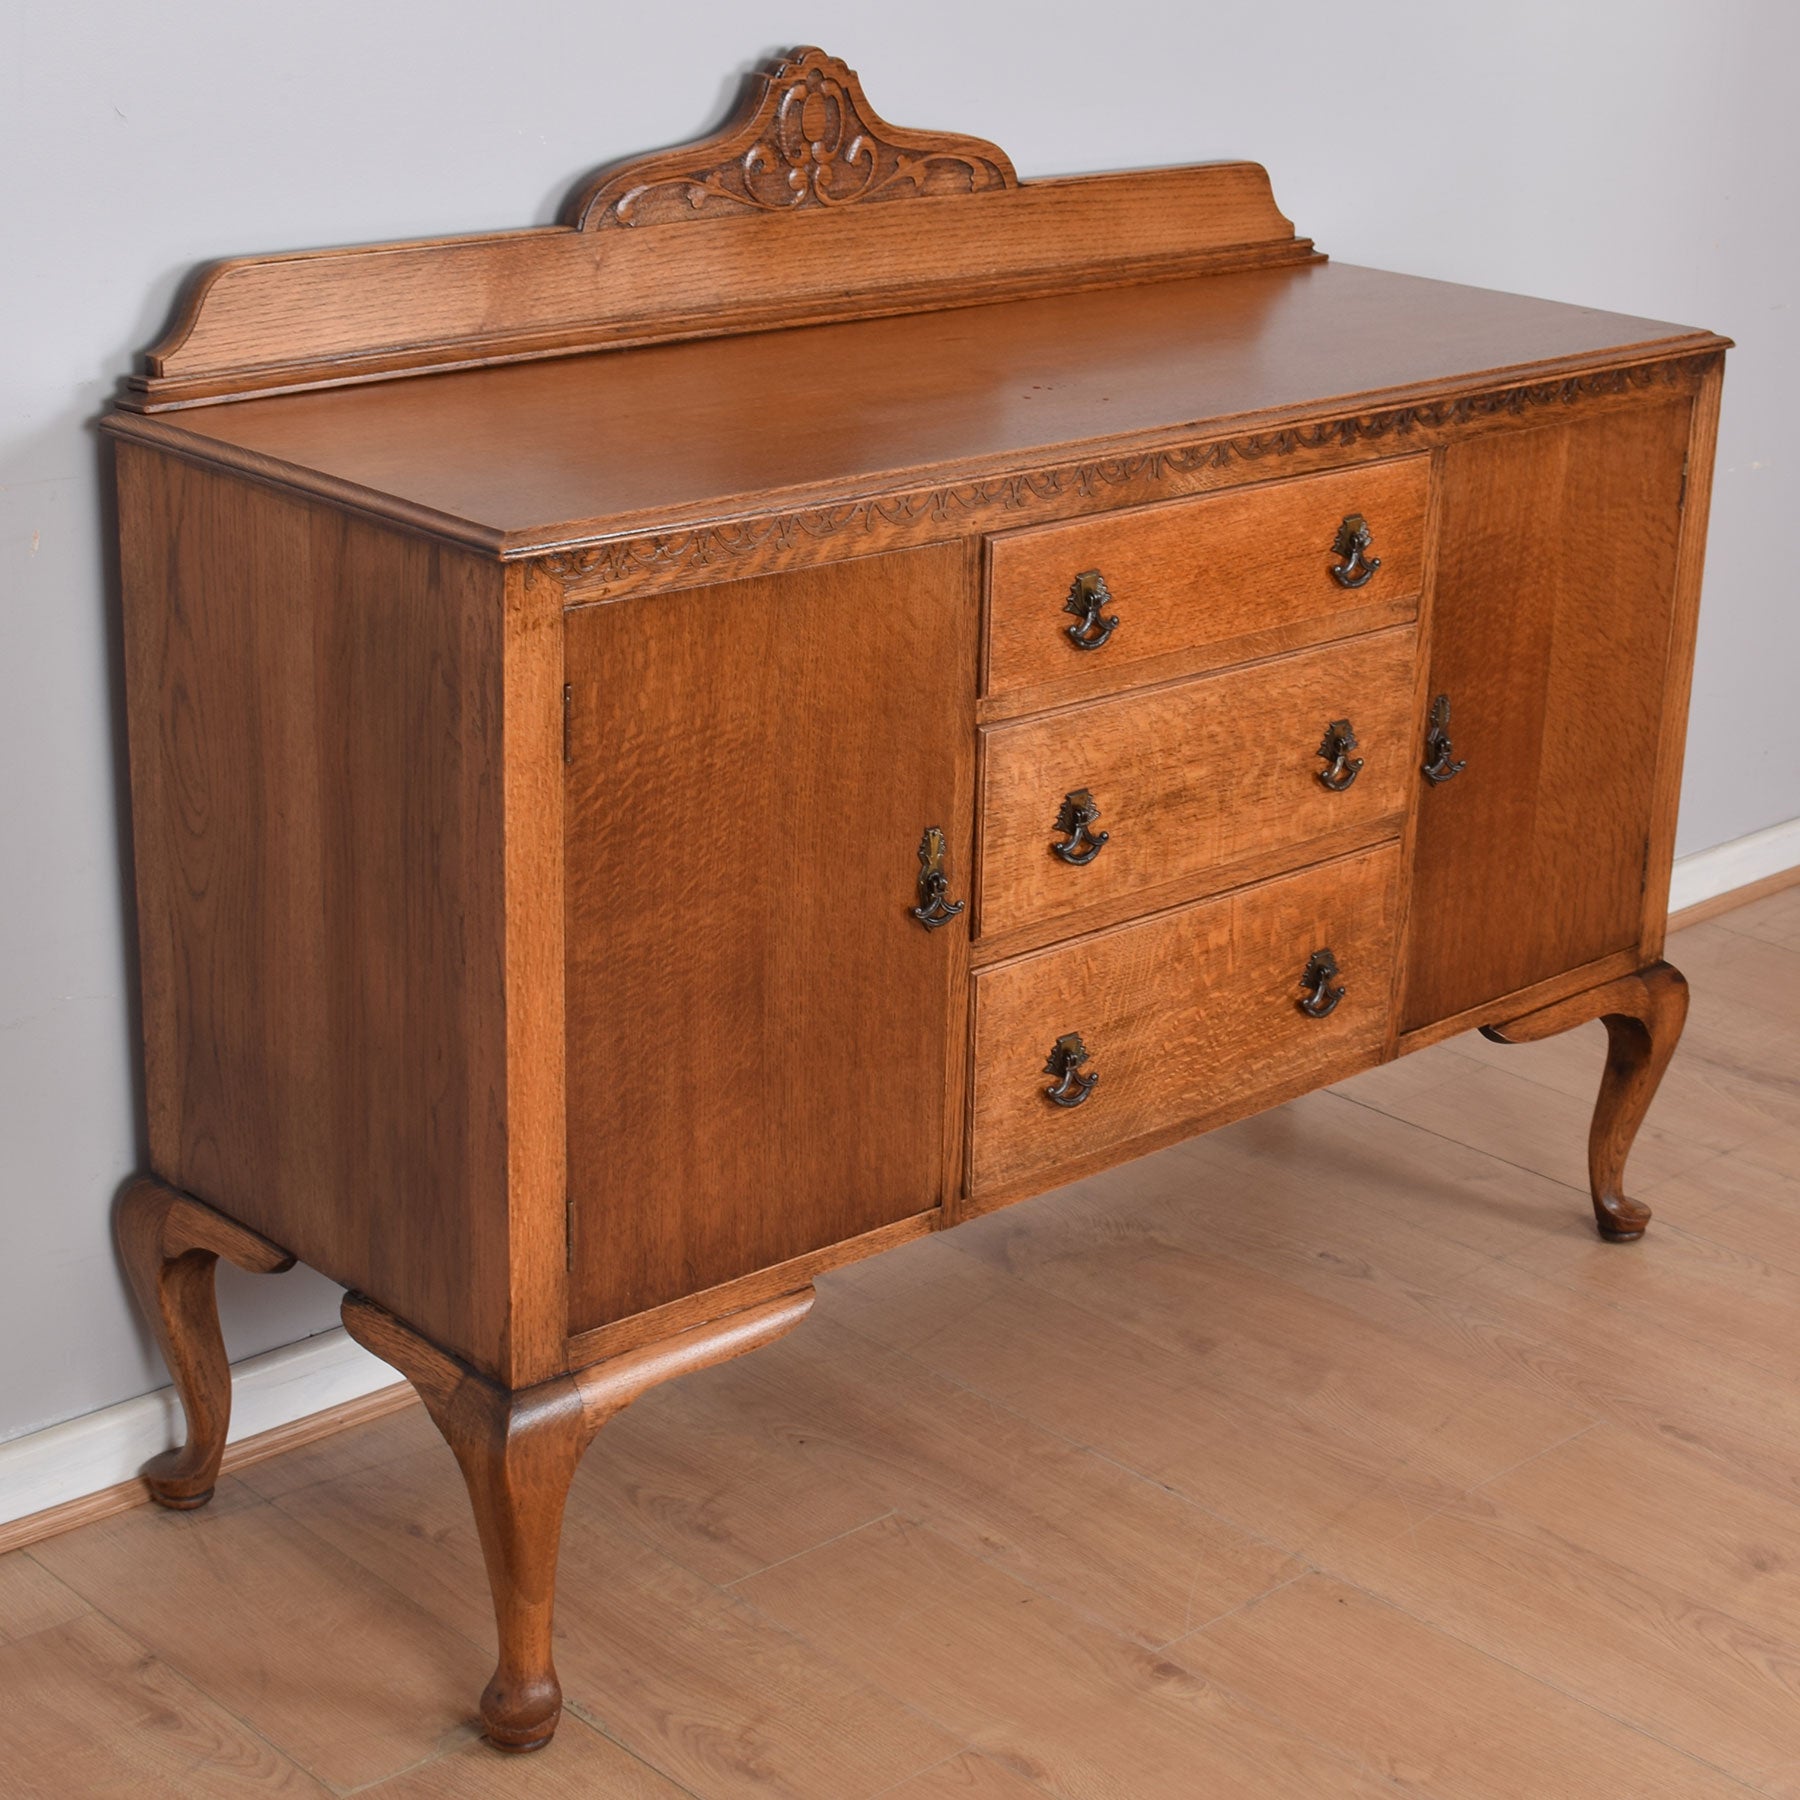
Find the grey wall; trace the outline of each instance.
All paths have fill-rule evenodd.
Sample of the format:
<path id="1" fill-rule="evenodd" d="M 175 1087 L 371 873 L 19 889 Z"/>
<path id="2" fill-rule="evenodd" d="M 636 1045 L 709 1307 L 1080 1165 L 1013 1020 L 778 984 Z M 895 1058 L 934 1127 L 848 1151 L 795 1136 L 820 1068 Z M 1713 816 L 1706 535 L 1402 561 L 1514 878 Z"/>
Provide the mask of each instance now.
<path id="1" fill-rule="evenodd" d="M 1785 702 L 1800 652 L 1790 573 L 1800 485 L 1779 447 L 1800 374 L 1795 315 L 1800 175 L 1789 90 L 1800 55 L 1800 11 L 1779 0 L 1363 0 L 1359 7 L 1041 0 L 1029 9 L 961 0 L 820 9 L 781 1 L 613 7 L 591 0 L 432 0 L 164 0 L 13 0 L 0 73 L 0 344 L 0 1197 L 0 1438 L 137 1394 L 164 1381 L 130 1312 L 106 1234 L 111 1197 L 138 1157 L 122 900 L 117 677 L 106 593 L 101 463 L 91 425 L 133 350 L 156 336 L 182 271 L 215 255 L 548 221 L 569 182 L 596 161 L 687 137 L 712 123 L 747 60 L 818 35 L 861 70 L 877 107 L 896 122 L 970 130 L 1005 145 L 1026 176 L 1243 155 L 1266 162 L 1286 212 L 1335 257 L 1713 327 L 1734 334 L 1680 847 L 1693 851 L 1800 814 Z M 221 1271 L 228 1338 L 237 1357 L 332 1325 L 336 1291 L 303 1272 L 258 1283 Z"/>

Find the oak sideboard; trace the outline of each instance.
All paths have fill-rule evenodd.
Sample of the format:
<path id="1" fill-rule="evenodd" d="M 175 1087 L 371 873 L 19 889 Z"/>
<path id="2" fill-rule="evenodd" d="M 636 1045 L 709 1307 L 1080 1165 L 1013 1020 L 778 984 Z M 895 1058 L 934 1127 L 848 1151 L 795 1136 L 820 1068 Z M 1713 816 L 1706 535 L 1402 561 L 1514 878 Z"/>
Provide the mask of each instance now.
<path id="1" fill-rule="evenodd" d="M 1473 1029 L 1517 1043 L 1604 1018 L 1610 1041 L 1588 1153 L 1600 1233 L 1634 1240 L 1650 1216 L 1623 1188 L 1625 1159 L 1684 1022 L 1685 984 L 1661 956 L 1725 338 L 1688 328 L 1331 263 L 1278 212 L 1264 170 L 1247 162 L 1026 182 L 991 142 L 885 124 L 842 61 L 802 48 L 766 68 L 716 135 L 600 172 L 549 228 L 221 262 L 202 272 L 106 424 L 116 450 L 150 1169 L 120 1201 L 121 1252 L 184 1400 L 188 1438 L 146 1471 L 164 1505 L 201 1505 L 218 1477 L 231 1390 L 211 1284 L 217 1257 L 269 1272 L 301 1260 L 345 1286 L 348 1330 L 414 1383 L 466 1476 L 494 1593 L 500 1659 L 480 1710 L 496 1745 L 543 1745 L 560 1715 L 550 1624 L 561 1513 L 575 1462 L 603 1422 L 653 1384 L 769 1342 L 804 1317 L 817 1274 Z"/>

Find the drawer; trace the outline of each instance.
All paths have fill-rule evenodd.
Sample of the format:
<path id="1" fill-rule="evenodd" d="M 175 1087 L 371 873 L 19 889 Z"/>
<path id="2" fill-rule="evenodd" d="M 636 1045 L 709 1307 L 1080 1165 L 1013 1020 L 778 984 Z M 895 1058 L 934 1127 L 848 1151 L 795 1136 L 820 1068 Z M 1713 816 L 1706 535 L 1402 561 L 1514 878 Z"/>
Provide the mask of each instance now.
<path id="1" fill-rule="evenodd" d="M 1430 458 L 1421 455 L 997 535 L 990 541 L 985 693 L 991 697 L 1070 685 L 1081 693 L 1112 691 L 1187 668 L 1224 665 L 1252 655 L 1340 637 L 1415 617 L 1420 590 Z M 1347 518 L 1365 520 L 1372 548 L 1355 560 L 1333 549 Z M 1105 587 L 1090 630 L 1077 591 L 1096 574 Z"/>
<path id="2" fill-rule="evenodd" d="M 1311 860 L 1299 848 L 1329 835 L 1341 849 L 1396 833 L 1415 763 L 1411 721 L 1416 631 L 1407 627 L 983 729 L 979 929 L 986 936 L 1099 906 L 1118 905 L 1120 917 L 1151 890 L 1182 885 L 1191 893 L 1208 870 L 1291 847 L 1297 852 L 1280 867 Z M 1342 760 L 1322 754 L 1346 721 L 1356 744 Z"/>
<path id="3" fill-rule="evenodd" d="M 977 1198 L 1100 1166 L 1188 1128 L 1209 1125 L 1346 1076 L 1380 1059 L 1387 1027 L 1396 932 L 1398 844 L 1392 843 L 995 966 L 976 975 L 971 1191 Z M 1322 1017 L 1303 1011 L 1306 970 L 1319 951 L 1329 951 L 1340 973 L 1326 988 L 1343 994 Z M 1059 1043 L 1087 1059 L 1063 1073 Z M 1067 1105 L 1051 1099 L 1048 1089 L 1061 1085 Z"/>

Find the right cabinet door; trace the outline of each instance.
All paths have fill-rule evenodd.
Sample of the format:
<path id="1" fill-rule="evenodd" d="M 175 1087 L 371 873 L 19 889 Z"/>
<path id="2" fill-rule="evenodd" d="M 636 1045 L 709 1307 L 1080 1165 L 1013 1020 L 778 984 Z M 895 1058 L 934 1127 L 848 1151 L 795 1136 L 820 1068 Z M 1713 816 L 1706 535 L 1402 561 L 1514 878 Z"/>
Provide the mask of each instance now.
<path id="1" fill-rule="evenodd" d="M 1421 791 L 1409 914 L 1402 1030 L 1417 1029 L 1637 944 L 1641 936 L 1659 735 L 1666 695 L 1691 400 L 1685 397 L 1599 412 L 1545 429 L 1492 432 L 1453 446 L 1443 454 L 1429 693 L 1448 699 L 1448 731 L 1462 771 Z"/>

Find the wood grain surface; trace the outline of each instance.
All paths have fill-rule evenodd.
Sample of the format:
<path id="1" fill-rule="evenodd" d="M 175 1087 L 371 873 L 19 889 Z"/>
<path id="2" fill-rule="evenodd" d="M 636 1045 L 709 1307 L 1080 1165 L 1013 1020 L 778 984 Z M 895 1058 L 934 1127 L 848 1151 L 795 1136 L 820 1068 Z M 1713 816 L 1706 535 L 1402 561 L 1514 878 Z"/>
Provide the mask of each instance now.
<path id="1" fill-rule="evenodd" d="M 1659 736 L 1656 747 L 1649 857 L 1645 874 L 1640 952 L 1645 962 L 1660 958 L 1670 920 L 1669 897 L 1699 622 L 1702 577 L 1710 514 L 1724 370 L 1722 357 L 1707 370 L 1693 399 L 1683 470 L 1680 506 L 1681 514 Z"/>
<path id="2" fill-rule="evenodd" d="M 975 1196 L 1029 1176 L 1049 1186 L 1058 1167 L 1105 1153 L 1128 1155 L 1133 1141 L 1202 1115 L 1255 1108 L 1261 1095 L 1294 1082 L 1316 1085 L 1348 1075 L 1378 1058 L 1385 1038 L 1395 932 L 1397 846 L 1390 845 L 980 971 L 975 978 L 975 1034 L 970 1187 Z M 1078 1031 L 1100 1078 L 1084 1103 L 1064 1109 L 1048 1102 L 1045 1060 L 1059 1036 Z M 1331 947 L 1343 975 L 1344 999 L 1328 1017 L 1314 1019 L 1301 1012 L 1302 974 L 1314 950 Z"/>
<path id="3" fill-rule="evenodd" d="M 1414 781 L 1416 759 L 1411 725 L 1415 635 L 1410 627 L 982 730 L 978 932 L 984 937 L 1078 911 L 1111 911 L 1113 921 L 1146 910 L 1143 896 L 1166 886 L 1204 892 L 1208 878 L 1255 857 L 1286 855 L 1289 867 L 1315 860 L 1312 843 L 1330 835 L 1338 849 L 1396 834 Z M 1075 866 L 1053 854 L 1059 811 L 1069 790 L 1088 790 L 1101 809 L 1096 829 L 1108 831 L 1108 840 L 1090 862 Z M 1329 724 L 1349 717 L 1363 768 L 1341 793 L 1318 780 L 1330 765 L 1317 755 Z"/>
<path id="4" fill-rule="evenodd" d="M 975 591 L 963 550 L 936 549 L 581 611 L 568 621 L 567 670 L 571 693 L 567 894 L 572 1331 L 586 1330 L 937 1207 L 944 1192 L 952 1022 L 962 1017 L 968 938 L 967 913 L 935 932 L 914 921 L 921 836 L 932 825 L 946 832 L 951 895 L 967 905 L 971 876 Z"/>
<path id="5" fill-rule="evenodd" d="M 1640 943 L 1654 831 L 1666 834 L 1674 820 L 1654 805 L 1675 600 L 1691 403 L 1674 400 L 1535 432 L 1466 440 L 1445 453 L 1439 563 L 1431 626 L 1431 691 L 1449 696 L 1455 755 L 1468 765 L 1456 778 L 1420 794 L 1402 1029 L 1414 1029 Z"/>
<path id="6" fill-rule="evenodd" d="M 189 463 L 120 446 L 119 467 L 127 673 L 148 1118 L 153 1171 L 338 1281 L 376 1296 L 438 1342 L 496 1375 L 560 1352 L 560 1332 L 514 1309 L 512 1254 L 507 1097 L 506 787 L 527 776 L 524 720 L 507 718 L 505 571 L 492 561 Z M 553 713 L 536 725 L 554 743 Z"/>
<path id="7" fill-rule="evenodd" d="M 576 1603 L 563 1606 L 556 1659 L 600 1701 L 584 1724 L 655 1769 L 586 1758 L 595 1780 L 656 1793 L 1710 1794 L 1710 1776 L 1795 1787 L 1767 1695 L 1735 1710 L 1702 1669 L 1728 1748 L 1695 1785 L 1702 1707 L 1641 1709 L 1595 1643 L 1570 1658 L 1476 1616 L 1460 1508 L 1482 1484 L 1546 1461 L 1594 1425 L 1607 1391 L 1629 1421 L 1687 1382 L 1707 1410 L 1663 1434 L 1759 1484 L 1790 1482 L 1765 1393 L 1729 1360 L 1614 1343 L 1615 1318 L 1507 1311 L 1504 1224 L 1447 1215 L 1444 1200 L 1495 1200 L 1476 1144 L 1504 1161 L 1506 1204 L 1553 1199 L 1588 1106 L 1556 1044 L 1503 1082 L 1480 1052 L 1384 1062 L 1471 1025 L 1545 1039 L 1597 1015 L 1608 1038 L 1588 1179 L 1603 1234 L 1631 1238 L 1649 1215 L 1634 1187 L 1798 1124 L 1790 1093 L 1729 1054 L 1668 1122 L 1645 1117 L 1670 1068 L 1686 987 L 1658 961 L 1724 340 L 1699 330 L 1342 267 L 1297 240 L 1254 164 L 1026 183 L 986 140 L 889 126 L 822 52 L 774 64 L 718 133 L 596 176 L 556 228 L 244 260 L 211 271 L 108 427 L 118 462 L 152 1180 L 119 1217 L 128 1267 L 192 1417 L 189 1444 L 149 1472 L 172 1504 L 212 1493 L 229 1404 L 210 1265 L 225 1253 L 253 1269 L 291 1254 L 353 1288 L 354 1335 L 404 1369 L 454 1452 L 474 1507 L 447 1507 L 414 1443 L 351 1473 L 217 1486 L 218 1537 L 157 1540 L 144 1520 L 73 1534 L 15 1589 L 72 1692 L 144 1658 L 131 1688 L 276 1789 L 408 1781 L 459 1742 L 470 1638 L 485 1641 L 484 1569 L 501 1642 L 482 1727 L 498 1745 L 543 1744 L 561 1709 L 551 1661 L 559 1543 Z M 824 1497 L 777 1472 L 753 1505 L 665 1504 L 656 1480 L 560 1536 L 582 1445 L 635 1397 L 786 1331 L 813 1277 L 1112 1164 L 1358 1077 L 1389 1109 L 1339 1093 L 1309 1102 L 1329 1151 L 1309 1158 L 1281 1115 L 1240 1138 L 1253 1202 L 1150 1242 L 1102 1224 L 1046 1254 L 1000 1223 L 955 1251 L 930 1243 L 837 1344 L 943 1468 L 886 1501 L 864 1431 L 833 1434 L 813 1407 L 776 1427 Z M 1539 1778 L 1530 1749 L 1471 1749 L 1442 1695 L 1486 1682 L 1511 1738 L 1540 1715 L 1556 1769 L 1586 1764 L 1585 1787 Z M 1382 1665 L 1375 1706 L 1391 1728 L 1326 1715 L 1290 1639 Z M 1575 1537 L 1513 1534 L 1495 1592 L 1568 1595 Z M 1384 1560 L 1404 1534 L 1441 1528 L 1456 1566 L 1416 1619 Z M 971 1446 L 1032 1470 L 1036 1510 L 1010 1531 Z M 746 1470 L 774 1472 L 755 1410 L 695 1404 Z M 1050 853 L 1078 791 L 1098 801 L 1099 860 L 1070 868 Z M 1071 584 L 1106 581 L 1107 642 L 1070 642 Z M 1765 1609 L 1699 1636 L 1775 1666 Z M 1339 1218 L 1398 1207 L 1372 1250 L 1329 1240 Z M 1736 1330 L 1774 1364 L 1788 1320 L 1754 1305 Z M 1355 784 L 1329 791 L 1325 731 L 1355 732 Z M 1320 1211 L 1315 1249 L 1278 1216 L 1284 1181 Z M 1746 1009 L 1774 1015 L 1707 938 L 1694 941 Z M 1685 1616 L 1665 1595 L 1610 1597 L 1615 1618 Z M 155 1755 L 93 1771 L 156 1792 Z M 1180 1166 L 1229 1179 L 1233 1153 L 1196 1148 Z M 1775 1067 L 1791 1045 L 1765 1021 L 1752 1040 Z"/>
<path id="8" fill-rule="evenodd" d="M 479 1543 L 458 1470 L 416 1407 L 257 1466 L 197 1515 L 139 1509 L 0 1559 L 0 1767 L 24 1793 L 115 1792 L 157 1800 L 361 1790 L 382 1800 L 521 1798 L 1039 1800 L 1085 1792 L 1189 1800 L 1197 1793 L 1376 1795 L 1764 1800 L 1793 1788 L 1800 1364 L 1791 1323 L 1800 1300 L 1800 889 L 1788 888 L 1674 936 L 1669 953 L 1703 978 L 1637 1157 L 1657 1228 L 1629 1250 L 1593 1237 L 1581 1138 L 1606 1040 L 1597 1022 L 1515 1049 L 1472 1036 L 826 1279 L 807 1325 L 782 1343 L 649 1396 L 615 1420 L 576 1478 L 566 1514 L 557 1662 L 571 1705 L 549 1754 L 500 1765 L 469 1723 L 490 1624 Z"/>
<path id="9" fill-rule="evenodd" d="M 1288 481 L 1258 484 L 1224 494 L 1003 534 L 991 539 L 984 694 L 991 698 L 1015 689 L 1067 684 L 1083 693 L 1114 690 L 1144 679 L 1145 665 L 1196 650 L 1217 665 L 1241 660 L 1240 641 L 1268 631 L 1295 627 L 1316 642 L 1364 628 L 1372 613 L 1383 624 L 1410 618 L 1417 612 L 1430 458 L 1416 457 Z M 1098 648 L 1083 650 L 1071 638 L 1066 602 L 1078 574 L 1098 569 L 1112 596 L 1104 611 L 1120 620 L 1116 632 Z M 1367 517 L 1382 564 L 1364 585 L 1349 591 L 1332 578 L 1333 542 L 1346 515 Z"/>
<path id="10" fill-rule="evenodd" d="M 667 534 L 699 524 L 731 527 L 711 549 L 722 560 L 753 499 L 769 510 L 866 502 L 877 515 L 792 528 L 842 555 L 842 533 L 887 532 L 878 505 L 894 501 L 907 529 L 954 535 L 972 497 L 937 491 L 1000 479 L 985 528 L 1028 519 L 1043 504 L 1037 470 L 1074 461 L 1049 497 L 1075 511 L 1142 497 L 1117 483 L 1136 469 L 1166 493 L 1182 459 L 1157 463 L 1159 452 L 1221 434 L 1248 442 L 1238 474 L 1262 475 L 1306 438 L 1281 435 L 1298 424 L 1371 408 L 1388 416 L 1365 432 L 1333 429 L 1320 442 L 1339 454 L 1367 438 L 1396 451 L 1440 416 L 1456 422 L 1536 410 L 1527 400 L 1460 412 L 1445 397 L 1710 350 L 1724 340 L 1678 326 L 1334 264 L 1227 274 L 956 311 L 797 329 L 198 408 L 150 420 L 116 413 L 108 425 L 205 458 L 248 457 L 275 478 L 521 556 L 638 532 Z"/>
<path id="11" fill-rule="evenodd" d="M 164 1506 L 186 1511 L 211 1500 L 225 1450 L 231 1412 L 232 1382 L 216 1301 L 215 1272 L 220 1256 L 251 1273 L 280 1273 L 294 1266 L 294 1256 L 217 1212 L 151 1178 L 139 1178 L 126 1189 L 115 1210 L 115 1239 L 137 1302 L 180 1395 L 186 1442 L 155 1457 L 143 1473 L 151 1495 Z"/>
<path id="12" fill-rule="evenodd" d="M 124 390 L 124 404 L 151 410 L 250 392 L 277 391 L 678 338 L 980 303 L 1028 294 L 1105 287 L 1203 270 L 1309 261 L 1315 254 L 1276 208 L 1265 171 L 1247 162 L 1022 183 L 999 147 L 968 135 L 894 127 L 873 111 L 853 69 L 813 47 L 799 47 L 750 78 L 735 116 L 710 137 L 623 163 L 582 184 L 557 227 L 293 254 L 234 258 L 203 269 L 184 294 L 171 328 Z"/>
<path id="13" fill-rule="evenodd" d="M 1483 1029 L 1483 1036 L 1500 1043 L 1532 1043 L 1598 1018 L 1608 1034 L 1608 1053 L 1589 1137 L 1589 1176 L 1597 1226 L 1602 1237 L 1618 1243 L 1640 1239 L 1651 1218 L 1650 1208 L 1624 1193 L 1624 1173 L 1627 1159 L 1679 1041 L 1690 1004 L 1686 979 L 1671 965 L 1661 962 L 1571 1000 Z"/>
<path id="14" fill-rule="evenodd" d="M 457 1459 L 471 1500 L 495 1612 L 499 1659 L 480 1701 L 484 1733 L 498 1749 L 513 1752 L 535 1751 L 551 1741 L 561 1716 L 562 1696 L 552 1657 L 553 1616 L 563 1511 L 574 1472 L 593 1437 L 611 1418 L 657 1384 L 755 1349 L 787 1333 L 803 1318 L 814 1300 L 810 1287 L 601 1363 L 524 1388 L 500 1387 L 428 1342 L 367 1298 L 352 1293 L 343 1301 L 343 1321 L 352 1338 L 406 1375 Z"/>

